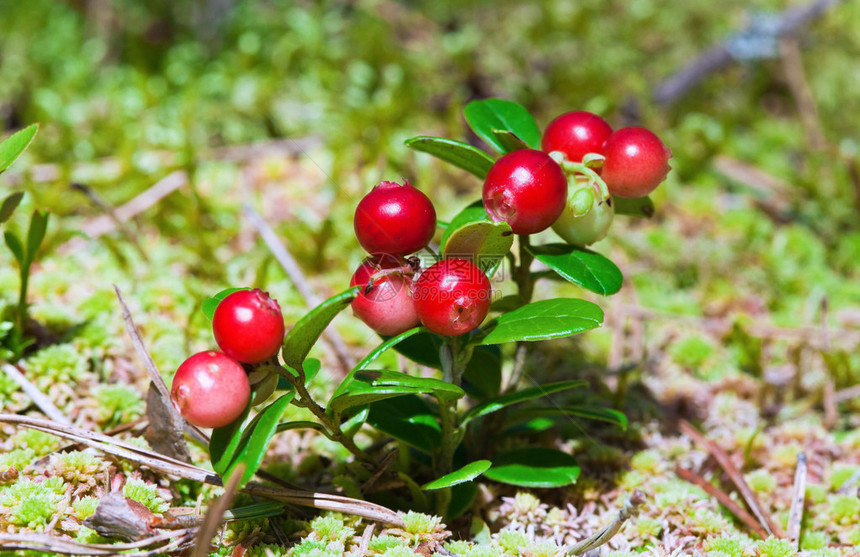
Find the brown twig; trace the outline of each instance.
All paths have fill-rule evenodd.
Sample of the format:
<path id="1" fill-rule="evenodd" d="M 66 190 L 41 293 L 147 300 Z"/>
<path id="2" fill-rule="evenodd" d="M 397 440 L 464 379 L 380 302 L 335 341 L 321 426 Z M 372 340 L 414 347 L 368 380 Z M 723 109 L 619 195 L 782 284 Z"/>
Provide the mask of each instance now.
<path id="1" fill-rule="evenodd" d="M 313 291 L 309 285 L 310 284 L 297 262 L 277 235 L 259 213 L 252 207 L 246 204 L 243 208 L 243 212 L 250 223 L 256 230 L 270 251 L 281 266 L 305 301 L 307 308 L 317 307 L 322 301 Z M 344 374 L 348 373 L 356 364 L 355 360 L 349 352 L 346 343 L 333 327 L 327 327 L 323 334 L 335 353 L 342 366 Z"/>
<path id="2" fill-rule="evenodd" d="M 798 39 L 794 37 L 785 37 L 780 40 L 779 47 L 784 73 L 794 100 L 811 149 L 816 150 L 824 150 L 828 144 L 823 131 L 815 100 L 806 78 Z"/>
<path id="3" fill-rule="evenodd" d="M 807 475 L 807 459 L 805 453 L 800 452 L 798 455 L 793 487 L 793 492 L 790 509 L 787 527 L 787 532 L 788 538 L 796 550 L 799 543 L 804 509 Z"/>
<path id="4" fill-rule="evenodd" d="M 768 535 L 773 535 L 780 538 L 785 538 L 785 534 L 778 525 L 764 510 L 760 502 L 739 471 L 731 461 L 727 453 L 714 443 L 703 435 L 691 424 L 685 420 L 680 420 L 680 427 L 681 431 L 699 445 L 706 449 L 723 469 L 739 492 Z"/>
<path id="5" fill-rule="evenodd" d="M 2 366 L 3 371 L 14 381 L 19 385 L 22 389 L 33 401 L 43 413 L 51 419 L 59 423 L 67 425 L 71 425 L 71 421 L 58 409 L 48 397 L 44 395 L 40 389 L 26 378 L 17 367 L 9 363 L 4 363 Z"/>
<path id="6" fill-rule="evenodd" d="M 100 196 L 97 192 L 87 185 L 78 183 L 72 183 L 71 188 L 81 192 L 89 199 L 92 204 L 104 213 L 127 241 L 131 243 L 141 257 L 144 262 L 148 262 L 149 260 L 136 235 L 117 214 L 114 208 Z"/>
<path id="7" fill-rule="evenodd" d="M 129 553 L 121 553 L 132 557 L 141 557 L 161 553 L 165 553 L 175 549 L 193 537 L 193 529 L 183 530 L 157 534 L 139 541 L 128 543 L 102 544 L 85 544 L 44 534 L 0 534 L 0 547 L 4 550 L 29 550 L 51 552 L 59 554 L 97 556 L 114 556 L 122 552 L 149 547 L 164 542 L 170 542 L 152 551 Z"/>
<path id="8" fill-rule="evenodd" d="M 740 520 L 751 530 L 763 539 L 767 538 L 768 534 L 756 520 L 742 507 L 724 491 L 709 482 L 702 477 L 691 470 L 678 466 L 675 471 L 677 476 L 688 482 L 698 486 L 715 499 Z"/>

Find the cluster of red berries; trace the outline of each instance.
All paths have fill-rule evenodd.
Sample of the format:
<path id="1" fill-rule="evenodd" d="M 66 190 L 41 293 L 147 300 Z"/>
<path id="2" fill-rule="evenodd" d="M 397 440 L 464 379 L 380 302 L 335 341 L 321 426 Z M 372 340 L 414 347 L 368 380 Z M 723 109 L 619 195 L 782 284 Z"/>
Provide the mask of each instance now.
<path id="1" fill-rule="evenodd" d="M 552 226 L 568 243 L 586 245 L 603 237 L 613 214 L 601 218 L 598 210 L 592 213 L 588 234 L 583 234 L 581 222 L 574 225 L 572 217 L 563 216 L 566 207 L 580 200 L 573 195 L 575 180 L 571 182 L 558 160 L 581 163 L 586 154 L 602 155 L 602 168 L 596 168 L 611 194 L 618 197 L 643 197 L 652 192 L 665 178 L 669 170 L 670 151 L 654 133 L 642 127 L 629 127 L 613 131 L 610 125 L 598 115 L 581 111 L 564 113 L 550 123 L 542 137 L 541 150 L 525 149 L 510 152 L 496 161 L 486 177 L 483 190 L 483 200 L 486 211 L 493 220 L 507 222 L 516 234 L 534 234 Z M 595 198 L 595 207 L 603 201 Z"/>
<path id="2" fill-rule="evenodd" d="M 276 354 L 282 344 L 285 333 L 284 322 L 279 304 L 265 292 L 258 289 L 239 290 L 228 295 L 219 303 L 214 313 L 212 324 L 215 339 L 221 351 L 204 351 L 191 356 L 181 364 L 174 375 L 171 393 L 173 403 L 187 421 L 199 427 L 214 428 L 225 426 L 237 419 L 244 411 L 250 401 L 251 391 L 247 370 L 241 364 L 256 364 L 266 361 Z"/>
<path id="3" fill-rule="evenodd" d="M 395 335 L 421 324 L 437 334 L 449 336 L 464 334 L 476 328 L 488 314 L 491 301 L 491 289 L 488 277 L 470 261 L 456 258 L 444 259 L 421 271 L 417 262 L 405 257 L 426 247 L 433 237 L 436 227 L 436 213 L 430 198 L 410 184 L 384 181 L 372 189 L 357 205 L 354 221 L 355 232 L 360 244 L 371 255 L 362 262 L 351 279 L 350 285 L 363 287 L 352 303 L 353 313 L 375 331 L 383 335 Z"/>

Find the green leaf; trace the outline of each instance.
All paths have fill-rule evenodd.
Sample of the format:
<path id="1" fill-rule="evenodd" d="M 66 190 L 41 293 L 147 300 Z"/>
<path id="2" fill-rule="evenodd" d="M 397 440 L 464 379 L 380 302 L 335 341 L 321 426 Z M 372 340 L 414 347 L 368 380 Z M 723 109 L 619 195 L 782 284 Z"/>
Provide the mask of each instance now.
<path id="1" fill-rule="evenodd" d="M 265 518 L 282 514 L 286 503 L 275 501 L 265 501 L 260 503 L 239 507 L 226 511 L 224 517 L 225 520 L 243 520 L 259 518 Z"/>
<path id="2" fill-rule="evenodd" d="M 250 404 L 239 417 L 231 423 L 225 426 L 213 429 L 210 439 L 209 446 L 209 454 L 213 469 L 217 473 L 224 476 L 235 455 L 242 437 L 241 427 L 249 415 L 250 409 Z"/>
<path id="3" fill-rule="evenodd" d="M 504 146 L 495 137 L 493 130 L 510 131 L 533 149 L 540 149 L 540 132 L 534 119 L 527 109 L 517 103 L 502 99 L 492 98 L 469 102 L 464 110 L 465 118 L 475 133 L 488 144 L 501 153 L 506 152 Z"/>
<path id="4" fill-rule="evenodd" d="M 285 336 L 282 354 L 285 363 L 290 367 L 299 368 L 309 352 L 324 330 L 339 312 L 347 308 L 360 291 L 361 286 L 355 286 L 326 300 L 299 320 Z"/>
<path id="5" fill-rule="evenodd" d="M 268 448 L 272 438 L 276 432 L 281 418 L 287 406 L 294 397 L 294 393 L 287 393 L 274 401 L 264 409 L 245 427 L 234 457 L 227 470 L 221 476 L 228 477 L 239 463 L 243 463 L 246 467 L 237 489 L 241 489 L 257 471 Z"/>
<path id="6" fill-rule="evenodd" d="M 448 239 L 454 231 L 466 225 L 477 222 L 491 222 L 483 206 L 483 200 L 478 200 L 471 203 L 454 216 L 447 227 L 440 240 L 440 248 L 443 250 Z"/>
<path id="7" fill-rule="evenodd" d="M 350 385 L 346 389 L 345 393 L 332 398 L 329 403 L 329 408 L 336 413 L 342 413 L 344 410 L 358 406 L 363 406 L 383 399 L 410 394 L 421 394 L 430 393 L 442 400 L 455 400 L 464 396 L 465 392 L 460 388 L 447 382 L 431 378 L 418 377 L 395 371 L 381 370 L 357 370 Z"/>
<path id="8" fill-rule="evenodd" d="M 599 326 L 603 320 L 603 312 L 599 306 L 585 300 L 568 298 L 555 298 L 531 303 L 497 317 L 483 327 L 483 337 L 476 340 L 481 344 L 497 344 L 516 341 L 534 341 L 571 336 Z"/>
<path id="9" fill-rule="evenodd" d="M 201 310 L 208 320 L 212 321 L 216 309 L 220 302 L 230 294 L 237 291 L 250 289 L 246 287 L 242 287 L 240 288 L 229 288 L 221 291 L 209 298 L 203 301 L 201 305 Z"/>
<path id="10" fill-rule="evenodd" d="M 616 214 L 626 215 L 630 216 L 650 218 L 655 214 L 655 207 L 653 202 L 648 196 L 639 198 L 629 198 L 613 197 L 613 202 Z"/>
<path id="11" fill-rule="evenodd" d="M 490 311 L 501 313 L 508 312 L 520 308 L 526 304 L 525 300 L 518 294 L 511 294 L 502 297 L 492 303 Z M 555 276 L 554 272 L 552 276 Z"/>
<path id="12" fill-rule="evenodd" d="M 0 144 L 0 173 L 4 172 L 30 145 L 39 129 L 39 124 L 33 124 L 12 135 Z"/>
<path id="13" fill-rule="evenodd" d="M 583 387 L 588 385 L 587 381 L 577 380 L 559 382 L 527 388 L 504 395 L 475 406 L 467 411 L 463 416 L 460 424 L 463 425 L 474 419 L 499 411 L 510 406 L 566 390 Z"/>
<path id="14" fill-rule="evenodd" d="M 506 153 L 518 150 L 531 148 L 515 134 L 506 130 L 493 129 L 491 132 L 499 144 L 504 150 L 501 152 Z"/>
<path id="15" fill-rule="evenodd" d="M 26 263 L 23 245 L 18 237 L 12 231 L 5 231 L 4 236 L 5 242 L 8 247 L 15 257 L 17 261 L 22 268 L 26 266 Z"/>
<path id="16" fill-rule="evenodd" d="M 492 466 L 492 462 L 488 460 L 479 460 L 468 464 L 457 470 L 441 477 L 422 486 L 423 490 L 434 490 L 441 489 L 472 481 L 483 473 Z"/>
<path id="17" fill-rule="evenodd" d="M 341 429 L 347 436 L 351 437 L 355 435 L 366 421 L 371 407 L 367 406 L 359 409 L 356 413 L 341 424 Z"/>
<path id="18" fill-rule="evenodd" d="M 24 192 L 16 192 L 9 195 L 5 198 L 0 206 L 0 224 L 6 222 L 11 216 L 20 203 L 24 195 Z"/>
<path id="19" fill-rule="evenodd" d="M 441 429 L 434 414 L 426 403 L 419 396 L 408 395 L 380 401 L 370 405 L 370 411 L 366 421 L 377 429 L 426 453 L 431 454 L 437 450 L 441 442 Z"/>
<path id="20" fill-rule="evenodd" d="M 501 351 L 497 345 L 476 346 L 473 351 L 472 356 L 467 364 L 463 374 L 463 389 L 473 398 L 481 400 L 497 396 L 501 387 L 502 368 Z"/>
<path id="21" fill-rule="evenodd" d="M 276 432 L 278 433 L 295 429 L 312 429 L 320 432 L 324 432 L 324 427 L 320 424 L 316 422 L 298 420 L 300 421 L 282 422 L 278 424 Z"/>
<path id="22" fill-rule="evenodd" d="M 35 210 L 32 214 L 28 230 L 27 249 L 27 262 L 34 262 L 36 254 L 44 239 L 46 232 L 48 223 L 49 213 L 46 211 Z"/>
<path id="23" fill-rule="evenodd" d="M 515 421 L 525 419 L 530 419 L 535 417 L 554 416 L 575 416 L 588 419 L 606 422 L 619 426 L 626 430 L 628 422 L 626 416 L 621 412 L 613 409 L 596 406 L 581 406 L 529 408 L 518 410 L 510 414 L 510 421 Z"/>
<path id="24" fill-rule="evenodd" d="M 424 136 L 408 139 L 405 143 L 408 147 L 418 151 L 425 152 L 468 172 L 483 180 L 494 163 L 494 159 L 481 150 L 462 142 L 450 139 Z"/>
<path id="25" fill-rule="evenodd" d="M 465 392 L 460 387 L 441 380 L 410 375 L 396 371 L 382 370 L 358 370 L 355 375 L 355 380 L 378 387 L 393 386 L 410 387 L 422 393 L 432 393 L 441 400 L 456 400 L 465 396 Z"/>
<path id="26" fill-rule="evenodd" d="M 518 436 L 525 435 L 531 435 L 543 432 L 551 428 L 556 425 L 555 420 L 547 417 L 540 417 L 529 420 L 513 424 L 505 429 L 500 435 L 505 436 L 509 436 L 514 435 Z"/>
<path id="27" fill-rule="evenodd" d="M 622 285 L 623 277 L 620 270 L 612 261 L 600 254 L 590 250 L 560 243 L 537 246 L 529 246 L 528 249 L 537 260 L 549 267 L 566 280 L 602 295 L 610 295 L 619 291 Z"/>
<path id="28" fill-rule="evenodd" d="M 307 358 L 303 364 L 303 368 L 305 376 L 304 384 L 307 385 L 316 377 L 321 368 L 321 361 L 315 358 Z M 293 390 L 292 384 L 283 376 L 279 376 L 277 390 Z M 287 371 L 295 377 L 299 375 L 298 371 L 290 367 L 284 367 Z"/>
<path id="29" fill-rule="evenodd" d="M 438 369 L 442 367 L 439 357 L 439 350 L 443 342 L 442 337 L 434 333 L 422 329 L 421 332 L 403 340 L 394 346 L 394 350 L 421 365 Z"/>
<path id="30" fill-rule="evenodd" d="M 422 332 L 428 332 L 424 327 L 415 327 L 393 337 L 389 337 L 366 356 L 343 379 L 331 397 L 333 399 L 344 393 L 352 382 L 355 373 L 359 370 L 365 369 L 384 353 L 404 340 L 412 336 Z"/>
<path id="31" fill-rule="evenodd" d="M 532 488 L 548 488 L 559 487 L 573 484 L 579 476 L 580 468 L 573 456 L 554 449 L 535 447 L 516 450 L 499 455 L 493 459 L 493 466 L 484 473 L 485 477 L 494 481 L 516 486 Z"/>
<path id="32" fill-rule="evenodd" d="M 461 257 L 465 256 L 471 260 L 488 275 L 492 275 L 513 244 L 514 236 L 508 223 L 498 223 L 491 221 L 483 207 L 483 202 L 479 200 L 467 206 L 455 216 L 443 234 L 440 244 L 440 248 L 444 257 Z"/>
<path id="33" fill-rule="evenodd" d="M 451 491 L 451 500 L 449 504 L 447 512 L 445 514 L 448 520 L 452 520 L 461 516 L 470 508 L 476 497 L 478 492 L 478 485 L 474 482 L 466 482 L 453 487 Z"/>

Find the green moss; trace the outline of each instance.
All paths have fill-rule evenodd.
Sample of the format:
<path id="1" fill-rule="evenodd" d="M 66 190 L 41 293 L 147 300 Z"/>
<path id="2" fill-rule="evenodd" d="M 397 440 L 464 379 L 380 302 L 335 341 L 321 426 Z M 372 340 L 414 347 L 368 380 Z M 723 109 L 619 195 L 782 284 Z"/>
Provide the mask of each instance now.
<path id="1" fill-rule="evenodd" d="M 846 525 L 856 523 L 860 517 L 860 499 L 855 495 L 832 495 L 827 498 L 827 503 L 829 507 L 829 516 L 834 523 L 841 525 Z"/>
<path id="2" fill-rule="evenodd" d="M 633 470 L 646 474 L 652 474 L 657 472 L 661 464 L 662 458 L 659 452 L 653 449 L 649 449 L 636 454 L 631 458 L 630 465 Z"/>
<path id="3" fill-rule="evenodd" d="M 86 481 L 90 480 L 104 468 L 105 462 L 97 456 L 84 451 L 71 451 L 66 453 L 62 453 L 53 457 L 55 469 L 58 474 L 68 481 Z"/>
<path id="4" fill-rule="evenodd" d="M 827 496 L 827 491 L 825 487 L 819 484 L 809 484 L 806 488 L 806 498 L 814 504 L 822 503 L 826 500 Z"/>
<path id="5" fill-rule="evenodd" d="M 41 389 L 46 390 L 53 384 L 62 383 L 76 383 L 81 380 L 88 369 L 88 363 L 72 344 L 65 343 L 49 346 L 40 350 L 25 360 L 25 367 L 28 377 L 36 383 Z"/>
<path id="6" fill-rule="evenodd" d="M 441 522 L 441 517 L 428 515 L 411 511 L 402 516 L 404 524 L 403 530 L 410 534 L 416 535 L 425 534 L 429 534 L 435 532 Z"/>
<path id="7" fill-rule="evenodd" d="M 518 554 L 518 548 L 523 547 L 527 547 L 529 544 L 529 538 L 524 533 L 510 530 L 503 530 L 498 533 L 497 537 L 497 541 L 500 547 L 507 553 Z"/>
<path id="8" fill-rule="evenodd" d="M 330 542 L 344 542 L 354 535 L 354 529 L 343 525 L 343 519 L 335 516 L 326 516 L 314 519 L 310 524 L 311 528 L 321 540 L 326 540 Z"/>
<path id="9" fill-rule="evenodd" d="M 661 533 L 662 529 L 662 525 L 659 520 L 645 516 L 641 516 L 635 521 L 634 526 L 637 535 L 644 538 L 655 537 Z"/>
<path id="10" fill-rule="evenodd" d="M 761 557 L 789 557 L 796 554 L 796 551 L 789 540 L 771 537 L 759 542 L 756 547 Z"/>
<path id="11" fill-rule="evenodd" d="M 123 493 L 126 497 L 139 502 L 148 508 L 154 513 L 159 514 L 164 512 L 169 508 L 169 504 L 158 495 L 156 486 L 146 484 L 143 480 L 132 478 L 128 480 L 123 488 Z"/>
<path id="12" fill-rule="evenodd" d="M 444 547 L 447 551 L 456 555 L 465 555 L 469 552 L 471 548 L 471 544 L 469 542 L 460 540 L 450 541 L 444 544 Z"/>
<path id="13" fill-rule="evenodd" d="M 78 519 L 83 520 L 94 514 L 99 502 L 99 498 L 87 496 L 74 501 L 72 506 L 75 515 Z"/>
<path id="14" fill-rule="evenodd" d="M 755 491 L 759 493 L 768 494 L 773 492 L 777 485 L 776 479 L 772 473 L 764 469 L 759 469 L 747 474 L 746 479 L 750 487 Z"/>
<path id="15" fill-rule="evenodd" d="M 852 481 L 856 483 L 860 478 L 860 466 L 848 464 L 835 464 L 831 470 L 830 477 L 830 489 L 833 491 L 837 491 L 843 487 L 847 482 Z"/>
<path id="16" fill-rule="evenodd" d="M 64 484 L 61 478 L 52 478 L 41 483 L 37 483 L 27 479 L 20 479 L 10 486 L 3 488 L 0 492 L 0 505 L 11 508 L 9 520 L 12 524 L 38 530 L 46 525 L 59 509 L 59 504 L 63 499 Z"/>
<path id="17" fill-rule="evenodd" d="M 0 470 L 6 470 L 13 467 L 20 471 L 27 467 L 35 458 L 35 452 L 31 449 L 26 448 L 22 449 L 15 449 L 4 454 L 0 454 Z"/>
<path id="18" fill-rule="evenodd" d="M 374 537 L 368 542 L 368 549 L 377 553 L 383 553 L 389 549 L 401 546 L 404 546 L 405 542 L 400 538 L 384 535 L 380 536 Z"/>
<path id="19" fill-rule="evenodd" d="M 117 384 L 99 386 L 94 393 L 98 406 L 98 414 L 100 419 L 105 425 L 110 426 L 134 420 L 140 416 L 144 409 L 144 403 L 137 391 L 129 386 Z"/>
<path id="20" fill-rule="evenodd" d="M 36 430 L 30 429 L 25 429 L 15 435 L 13 442 L 16 447 L 32 449 L 37 457 L 42 456 L 56 449 L 60 444 L 59 440 L 56 436 Z"/>
<path id="21" fill-rule="evenodd" d="M 395 547 L 388 549 L 383 553 L 382 552 L 382 557 L 413 557 L 417 554 L 407 547 Z"/>
<path id="22" fill-rule="evenodd" d="M 671 348 L 669 352 L 671 357 L 674 362 L 683 367 L 694 370 L 702 367 L 714 354 L 716 349 L 713 343 L 704 337 L 698 336 L 689 336 L 675 343 Z"/>
<path id="23" fill-rule="evenodd" d="M 825 532 L 818 531 L 820 532 L 804 532 L 800 541 L 800 547 L 804 550 L 815 550 L 824 548 L 830 543 L 830 536 Z"/>
<path id="24" fill-rule="evenodd" d="M 709 554 L 714 553 L 720 553 L 732 557 L 742 557 L 746 544 L 744 540 L 736 536 L 720 536 L 718 537 L 711 537 L 706 540 L 704 544 L 704 548 Z"/>

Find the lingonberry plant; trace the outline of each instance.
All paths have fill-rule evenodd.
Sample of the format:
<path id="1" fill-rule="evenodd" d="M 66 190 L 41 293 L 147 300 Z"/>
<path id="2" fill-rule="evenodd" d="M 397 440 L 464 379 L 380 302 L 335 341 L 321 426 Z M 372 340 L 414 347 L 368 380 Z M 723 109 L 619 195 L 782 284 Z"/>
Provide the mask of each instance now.
<path id="1" fill-rule="evenodd" d="M 204 351 L 191 356 L 180 365 L 175 374 L 172 385 L 171 395 L 173 400 L 183 417 L 191 423 L 200 427 L 213 428 L 225 426 L 236 420 L 245 410 L 250 400 L 250 387 L 248 377 L 243 367 L 236 361 L 223 353 L 215 351 Z"/>
<path id="2" fill-rule="evenodd" d="M 232 353 L 244 366 L 223 353 L 203 353 L 221 362 L 215 367 L 197 364 L 198 354 L 181 366 L 174 380 L 174 401 L 192 423 L 215 425 L 209 448 L 214 471 L 226 477 L 242 463 L 245 483 L 259 467 L 268 444 L 278 431 L 307 427 L 344 446 L 361 465 L 346 467 L 339 484 L 384 502 L 455 517 L 470 507 L 477 493 L 476 478 L 529 487 L 557 487 L 574 482 L 580 471 L 573 456 L 555 448 L 523 446 L 512 450 L 496 441 L 507 432 L 532 433 L 542 428 L 534 421 L 573 415 L 625 425 L 625 417 L 613 409 L 577 406 L 542 406 L 536 401 L 549 394 L 585 386 L 583 381 L 572 380 L 521 388 L 522 376 L 535 341 L 572 336 L 602 325 L 603 313 L 599 306 L 583 299 L 564 297 L 534 300 L 535 280 L 555 277 L 601 295 L 612 295 L 622 287 L 621 272 L 609 259 L 584 247 L 606 236 L 615 214 L 650 216 L 654 207 L 648 198 L 613 199 L 607 180 L 617 180 L 626 196 L 652 189 L 665 175 L 668 150 L 640 131 L 613 134 L 602 118 L 578 111 L 556 119 L 543 139 L 534 118 L 522 106 L 499 98 L 472 102 L 465 109 L 466 120 L 478 136 L 499 154 L 497 158 L 471 145 L 447 138 L 415 137 L 406 146 L 433 155 L 471 173 L 484 182 L 483 195 L 445 223 L 437 221 L 432 201 L 410 183 L 381 182 L 358 203 L 354 223 L 357 240 L 370 255 L 357 269 L 347 290 L 326 300 L 288 329 L 279 354 L 272 353 L 275 335 L 269 333 L 277 304 L 258 291 L 229 289 L 204 302 L 203 311 L 213 322 L 218 343 L 226 353 L 229 344 L 243 349 Z M 307 356 L 334 317 L 350 305 L 355 315 L 381 336 L 381 342 L 350 370 L 325 402 L 316 401 L 306 386 L 322 365 Z M 390 368 L 395 359 L 384 356 L 393 349 L 416 364 L 440 370 L 437 378 Z M 517 293 L 495 299 L 491 281 L 506 278 L 512 279 Z M 281 421 L 289 403 L 308 410 L 313 420 Z M 533 235 L 551 227 L 565 242 L 533 243 Z M 202 389 L 211 379 L 213 408 L 198 402 L 194 389 Z M 221 405 L 220 393 L 243 390 L 247 373 L 248 394 Z M 235 310 L 246 305 L 232 300 L 254 301 L 240 328 Z M 437 245 L 429 246 L 437 228 L 443 229 Z M 390 448 L 400 449 L 400 458 L 385 457 Z M 253 419 L 247 421 L 252 407 L 264 404 Z M 385 491 L 372 490 L 373 484 L 395 486 Z M 641 147 L 643 155 L 631 152 L 631 143 Z M 423 249 L 422 257 L 404 257 Z M 536 259 L 544 269 L 532 269 Z"/>
<path id="3" fill-rule="evenodd" d="M 279 349 L 282 343 L 285 331 L 284 321 L 279 304 L 260 289 L 236 291 L 225 297 L 215 310 L 212 321 L 213 333 L 217 344 L 226 355 L 240 362 L 252 364 L 261 362 L 273 356 Z"/>

